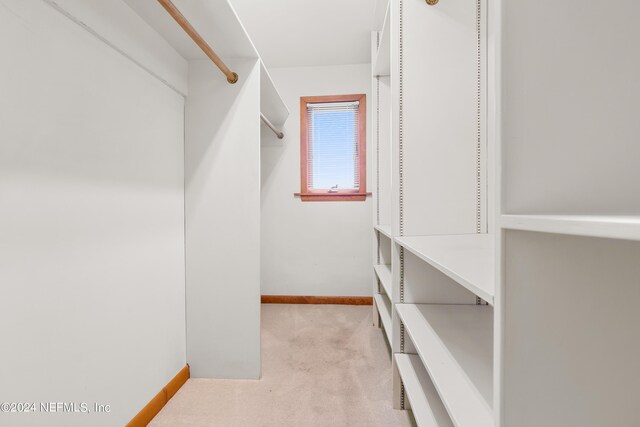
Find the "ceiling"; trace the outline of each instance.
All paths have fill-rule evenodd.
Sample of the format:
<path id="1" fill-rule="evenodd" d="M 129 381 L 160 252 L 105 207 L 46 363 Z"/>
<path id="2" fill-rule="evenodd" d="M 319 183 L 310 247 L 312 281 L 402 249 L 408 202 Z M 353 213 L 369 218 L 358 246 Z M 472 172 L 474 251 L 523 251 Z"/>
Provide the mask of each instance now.
<path id="1" fill-rule="evenodd" d="M 370 34 L 373 24 L 376 0 L 230 0 L 267 67 L 319 66 L 369 63 L 371 55 L 370 48 Z"/>

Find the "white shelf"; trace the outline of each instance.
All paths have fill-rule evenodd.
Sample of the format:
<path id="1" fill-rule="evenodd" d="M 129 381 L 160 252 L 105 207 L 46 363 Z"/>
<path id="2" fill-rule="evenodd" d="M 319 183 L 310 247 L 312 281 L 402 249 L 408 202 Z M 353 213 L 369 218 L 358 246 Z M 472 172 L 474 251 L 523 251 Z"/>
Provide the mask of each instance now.
<path id="1" fill-rule="evenodd" d="M 376 225 L 378 226 L 374 226 L 374 229 L 378 231 L 382 234 L 389 238 L 389 239 L 393 239 L 391 228 L 391 226 L 389 225 Z"/>
<path id="2" fill-rule="evenodd" d="M 394 240 L 400 245 L 454 280 L 493 306 L 495 284 L 494 245 L 494 236 L 485 234 L 470 234 L 463 235 L 399 237 Z"/>
<path id="3" fill-rule="evenodd" d="M 267 118 L 271 123 L 278 127 L 282 127 L 290 114 L 286 105 L 282 99 L 269 73 L 261 59 L 261 62 L 260 110 Z"/>
<path id="4" fill-rule="evenodd" d="M 396 309 L 399 316 L 431 378 L 436 389 L 454 424 L 458 427 L 486 427 L 493 426 L 493 412 L 492 408 L 493 390 L 493 309 L 487 306 L 471 305 L 457 305 L 397 304 Z"/>
<path id="5" fill-rule="evenodd" d="M 173 0 L 174 4 L 191 24 L 202 38 L 213 48 L 223 61 L 233 58 L 258 58 L 259 55 L 247 32 L 230 3 L 224 0 L 201 1 L 179 0 Z M 174 47 L 177 52 L 187 60 L 209 60 L 202 51 L 158 2 L 145 0 L 123 0 L 129 6 L 170 44 Z M 212 63 L 212 73 L 219 73 L 220 78 L 226 79 L 216 68 Z M 247 77 L 240 75 L 240 79 Z"/>
<path id="6" fill-rule="evenodd" d="M 376 304 L 383 326 L 384 331 L 387 336 L 389 343 L 391 343 L 391 331 L 392 325 L 391 308 L 391 304 L 389 300 L 382 294 L 375 294 L 374 297 Z"/>
<path id="7" fill-rule="evenodd" d="M 391 0 L 375 0 L 374 12 L 373 25 L 372 29 L 375 31 L 379 31 L 384 25 L 384 21 L 386 17 L 386 12 L 388 9 Z"/>
<path id="8" fill-rule="evenodd" d="M 375 265 L 374 269 L 380 281 L 385 292 L 390 300 L 392 297 L 392 276 L 391 265 Z"/>
<path id="9" fill-rule="evenodd" d="M 390 22 L 390 1 L 387 7 L 383 27 L 380 36 L 380 40 L 376 55 L 376 56 L 373 60 L 373 76 L 390 76 L 391 61 L 390 38 L 391 27 Z"/>
<path id="10" fill-rule="evenodd" d="M 566 215 L 501 215 L 501 227 L 507 229 L 574 235 L 618 239 L 633 240 L 640 240 L 640 216 L 614 216 Z"/>
<path id="11" fill-rule="evenodd" d="M 419 427 L 453 427 L 453 424 L 421 360 L 418 355 L 400 354 L 395 355 L 396 366 L 399 372 L 416 422 Z"/>

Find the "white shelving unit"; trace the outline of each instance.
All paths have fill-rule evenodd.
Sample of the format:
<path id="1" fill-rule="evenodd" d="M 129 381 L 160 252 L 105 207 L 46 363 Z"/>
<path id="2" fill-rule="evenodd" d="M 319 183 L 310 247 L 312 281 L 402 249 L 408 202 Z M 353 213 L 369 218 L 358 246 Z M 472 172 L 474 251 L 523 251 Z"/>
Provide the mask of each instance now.
<path id="1" fill-rule="evenodd" d="M 187 357 L 193 377 L 210 378 L 260 378 L 260 229 L 260 169 L 248 165 L 259 165 L 263 139 L 259 119 L 261 111 L 274 125 L 281 126 L 286 121 L 289 113 L 249 35 L 228 0 L 193 1 L 189 0 L 173 0 L 174 4 L 199 34 L 231 69 L 239 75 L 238 83 L 228 84 L 227 79 L 157 1 L 139 0 L 125 0 L 128 6 L 169 43 L 188 63 L 188 81 L 185 106 L 185 183 L 186 264 L 187 334 Z M 228 248 L 237 245 L 236 236 L 244 241 L 241 270 L 228 261 Z M 241 210 L 220 209 L 221 202 L 229 206 L 244 206 Z M 235 229 L 233 236 L 220 231 Z M 231 288 L 224 285 L 230 282 L 239 283 Z M 231 322 L 234 328 L 220 327 Z M 243 345 L 236 345 L 240 336 Z"/>
<path id="2" fill-rule="evenodd" d="M 264 63 L 261 58 L 260 63 L 260 112 L 265 115 L 274 126 L 281 130 L 290 113 L 287 107 L 277 89 Z M 262 129 L 268 132 L 266 137 L 262 134 L 261 141 L 261 145 L 268 145 L 266 141 L 281 141 L 274 137 L 267 125 L 261 122 Z"/>
<path id="3" fill-rule="evenodd" d="M 382 29 L 379 36 L 379 44 L 372 62 L 373 66 L 373 77 L 384 76 L 390 76 L 391 60 L 391 51 L 390 46 L 391 40 L 391 25 L 390 21 L 391 17 L 390 10 L 390 2 L 388 2 Z"/>
<path id="4" fill-rule="evenodd" d="M 387 0 L 377 0 L 374 21 L 375 30 L 371 36 L 372 74 L 372 93 L 376 95 L 372 101 L 373 107 L 371 116 L 372 120 L 372 127 L 375 131 L 372 136 L 373 142 L 374 201 L 373 224 L 374 247 L 373 262 L 374 271 L 373 278 L 373 294 L 378 302 L 374 307 L 373 315 L 374 319 L 381 318 L 379 324 L 383 327 L 391 348 L 393 323 L 393 312 L 392 303 L 394 296 L 393 276 L 391 267 L 393 255 L 393 246 L 394 230 L 391 224 L 392 171 L 391 162 L 391 122 L 390 117 L 391 107 L 390 102 L 380 100 L 390 100 L 391 94 L 389 72 L 391 50 L 390 43 L 390 8 L 391 2 Z M 378 307 L 383 303 L 388 305 L 388 313 Z M 382 73 L 374 71 L 378 67 L 383 67 L 386 71 Z"/>
<path id="5" fill-rule="evenodd" d="M 394 240 L 401 246 L 454 280 L 490 304 L 494 303 L 495 265 L 494 236 L 483 234 L 471 234 L 469 235 L 430 236 L 398 237 Z"/>
<path id="6" fill-rule="evenodd" d="M 637 184 L 640 180 L 637 107 L 640 88 L 631 76 L 640 74 L 640 50 L 628 50 L 628 40 L 638 40 L 640 29 L 633 23 L 640 10 L 638 2 L 611 5 L 595 3 L 577 15 L 570 10 L 585 5 L 577 0 L 570 0 L 550 15 L 546 2 L 501 1 L 496 51 L 501 54 L 495 61 L 501 77 L 497 108 L 501 124 L 497 163 L 500 167 L 498 211 L 498 278 L 495 297 L 496 321 L 496 426 L 531 426 L 548 425 L 589 427 L 640 425 L 637 403 L 637 380 L 640 376 L 640 313 L 636 304 L 640 295 L 640 195 Z M 545 31 L 539 31 L 529 25 L 544 19 Z M 591 31 L 595 22 L 601 31 Z"/>
<path id="7" fill-rule="evenodd" d="M 375 224 L 374 229 L 378 231 L 383 235 L 390 239 L 393 239 L 393 235 L 392 233 L 391 226 L 389 225 L 376 225 Z"/>
<path id="8" fill-rule="evenodd" d="M 387 297 L 380 293 L 374 294 L 375 305 L 379 314 L 383 327 L 385 333 L 390 343 L 391 341 L 391 336 L 392 308 L 391 303 Z"/>
<path id="9" fill-rule="evenodd" d="M 260 109 L 273 125 L 280 127 L 285 123 L 290 113 L 271 78 L 267 69 L 260 55 L 230 2 L 226 0 L 212 0 L 205 2 L 182 0 L 172 1 L 210 46 L 215 46 L 216 53 L 223 59 L 230 58 L 234 60 L 240 58 L 258 58 L 260 65 Z M 184 32 L 157 2 L 144 0 L 124 0 L 128 5 L 171 44 L 181 56 L 191 61 L 196 60 L 208 60 L 202 51 Z M 212 74 L 217 72 L 212 63 Z"/>
<path id="10" fill-rule="evenodd" d="M 583 236 L 630 240 L 640 240 L 640 216 L 619 216 L 611 215 L 607 216 L 585 215 L 501 215 L 501 226 L 505 229 Z"/>
<path id="11" fill-rule="evenodd" d="M 640 30 L 633 20 L 640 14 L 640 2 L 611 5 L 570 0 L 560 8 L 553 2 L 510 1 L 440 2 L 433 6 L 413 0 L 378 1 L 372 46 L 376 140 L 375 170 L 379 185 L 375 215 L 377 241 L 391 246 L 392 350 L 394 354 L 394 407 L 412 409 L 419 425 L 489 426 L 504 427 L 640 425 L 640 414 L 637 410 L 637 380 L 640 376 L 640 286 L 640 180 L 637 105 L 640 94 L 640 50 L 628 50 L 628 41 L 640 38 Z M 445 420 L 434 416 L 438 408 L 447 408 Z M 388 39 L 390 52 L 388 77 L 385 70 Z M 532 22 L 545 22 L 544 32 Z M 379 277 L 389 273 L 378 268 Z"/>
<path id="12" fill-rule="evenodd" d="M 391 265 L 375 265 L 374 268 L 376 274 L 387 296 L 391 299 L 392 293 L 392 278 Z"/>
<path id="13" fill-rule="evenodd" d="M 379 0 L 375 14 L 378 26 L 372 35 L 372 49 L 374 156 L 376 184 L 374 218 L 376 283 L 373 289 L 376 301 L 391 297 L 391 340 L 393 353 L 395 408 L 411 408 L 419 426 L 493 426 L 493 308 L 483 303 L 494 304 L 495 276 L 494 235 L 487 234 L 490 215 L 487 190 L 487 143 L 484 131 L 485 109 L 481 94 L 485 93 L 483 63 L 485 34 L 482 30 L 484 3 L 439 2 L 435 7 L 425 2 L 406 0 Z"/>
<path id="14" fill-rule="evenodd" d="M 403 304 L 397 304 L 396 309 L 418 354 L 423 362 L 455 426 L 485 427 L 493 425 L 493 415 L 491 406 L 493 389 L 493 314 L 491 308 L 484 306 L 464 305 Z"/>
<path id="15" fill-rule="evenodd" d="M 430 377 L 425 368 L 419 356 L 407 354 L 395 354 L 394 359 L 397 370 L 404 383 L 405 391 L 407 396 L 417 424 L 420 427 L 453 427 L 454 425 L 451 420 L 435 389 Z"/>
<path id="16" fill-rule="evenodd" d="M 392 250 L 393 240 L 390 227 L 386 226 L 374 226 L 375 242 L 375 252 L 373 261 L 374 277 L 374 284 L 373 288 L 374 300 L 373 314 L 375 323 L 382 326 L 389 342 L 392 343 L 392 315 L 393 281 L 391 268 Z M 375 318 L 379 318 L 380 322 L 375 322 Z"/>

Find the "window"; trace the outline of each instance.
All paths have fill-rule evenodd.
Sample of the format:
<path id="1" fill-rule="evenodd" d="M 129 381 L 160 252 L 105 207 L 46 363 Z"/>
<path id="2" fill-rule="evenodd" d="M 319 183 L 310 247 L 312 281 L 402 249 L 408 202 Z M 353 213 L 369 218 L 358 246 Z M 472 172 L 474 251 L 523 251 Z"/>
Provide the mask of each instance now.
<path id="1" fill-rule="evenodd" d="M 366 95 L 341 95 L 337 96 L 302 97 L 300 104 L 301 130 L 301 201 L 362 201 L 366 199 Z"/>

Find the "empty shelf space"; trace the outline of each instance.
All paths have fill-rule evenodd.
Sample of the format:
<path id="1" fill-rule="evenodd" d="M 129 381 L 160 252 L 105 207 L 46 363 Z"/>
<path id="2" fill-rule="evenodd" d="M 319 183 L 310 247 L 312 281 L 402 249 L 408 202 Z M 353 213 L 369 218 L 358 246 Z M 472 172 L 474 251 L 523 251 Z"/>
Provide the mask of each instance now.
<path id="1" fill-rule="evenodd" d="M 395 357 L 396 366 L 401 378 L 416 422 L 419 427 L 427 426 L 450 427 L 454 426 L 419 356 L 407 354 L 396 354 Z"/>
<path id="2" fill-rule="evenodd" d="M 390 1 L 386 11 L 383 27 L 379 37 L 380 37 L 376 56 L 374 60 L 373 71 L 373 76 L 386 76 L 390 75 L 391 62 L 390 39 L 390 32 L 391 28 L 390 21 Z"/>
<path id="3" fill-rule="evenodd" d="M 397 243 L 412 253 L 451 278 L 493 306 L 495 283 L 495 271 L 494 236 L 485 234 L 470 234 L 463 235 L 399 237 L 395 239 Z"/>
<path id="4" fill-rule="evenodd" d="M 390 344 L 391 342 L 391 333 L 392 321 L 391 304 L 389 299 L 383 294 L 375 294 L 374 298 L 385 332 Z"/>
<path id="5" fill-rule="evenodd" d="M 390 225 L 376 225 L 378 226 L 374 226 L 374 229 L 378 231 L 382 234 L 390 239 L 393 239 L 392 233 Z"/>
<path id="6" fill-rule="evenodd" d="M 377 276 L 380 281 L 385 292 L 390 300 L 392 297 L 392 273 L 390 265 L 375 265 L 374 268 Z"/>
<path id="7" fill-rule="evenodd" d="M 640 216 L 618 216 L 614 215 L 608 216 L 574 215 L 501 215 L 501 222 L 502 228 L 508 229 L 563 234 L 607 238 L 633 240 L 640 240 Z"/>
<path id="8" fill-rule="evenodd" d="M 453 422 L 457 427 L 484 427 L 493 425 L 492 397 L 493 391 L 493 309 L 487 306 L 473 305 L 396 304 L 396 310 Z"/>

